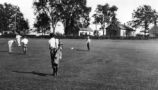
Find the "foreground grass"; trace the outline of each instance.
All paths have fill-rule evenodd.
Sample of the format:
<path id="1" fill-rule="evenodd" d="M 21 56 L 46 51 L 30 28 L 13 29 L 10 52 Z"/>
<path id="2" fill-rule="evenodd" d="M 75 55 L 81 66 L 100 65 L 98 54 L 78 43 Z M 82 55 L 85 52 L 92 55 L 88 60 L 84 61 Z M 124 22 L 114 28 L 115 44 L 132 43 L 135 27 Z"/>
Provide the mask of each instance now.
<path id="1" fill-rule="evenodd" d="M 148 41 L 144 40 L 140 41 L 136 41 L 106 40 L 92 40 L 91 51 L 86 50 L 85 40 L 63 40 L 64 45 L 63 52 L 63 60 L 61 60 L 59 71 L 59 75 L 56 77 L 51 76 L 52 72 L 48 47 L 47 40 L 45 39 L 30 39 L 29 46 L 29 52 L 25 55 L 22 54 L 21 48 L 14 46 L 14 54 L 8 54 L 7 49 L 7 39 L 0 39 L 0 46 L 1 44 L 0 51 L 0 90 L 158 90 L 158 40 L 150 40 Z M 74 46 L 74 50 L 69 49 Z"/>

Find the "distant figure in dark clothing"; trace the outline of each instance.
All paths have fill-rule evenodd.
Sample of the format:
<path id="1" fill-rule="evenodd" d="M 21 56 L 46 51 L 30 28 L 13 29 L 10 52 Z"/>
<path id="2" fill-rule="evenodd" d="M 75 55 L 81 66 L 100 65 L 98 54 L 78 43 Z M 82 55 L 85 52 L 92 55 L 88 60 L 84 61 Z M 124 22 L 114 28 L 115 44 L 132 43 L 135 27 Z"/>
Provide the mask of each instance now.
<path id="1" fill-rule="evenodd" d="M 87 46 L 88 52 L 90 49 L 90 43 L 91 41 L 89 35 L 87 38 Z"/>

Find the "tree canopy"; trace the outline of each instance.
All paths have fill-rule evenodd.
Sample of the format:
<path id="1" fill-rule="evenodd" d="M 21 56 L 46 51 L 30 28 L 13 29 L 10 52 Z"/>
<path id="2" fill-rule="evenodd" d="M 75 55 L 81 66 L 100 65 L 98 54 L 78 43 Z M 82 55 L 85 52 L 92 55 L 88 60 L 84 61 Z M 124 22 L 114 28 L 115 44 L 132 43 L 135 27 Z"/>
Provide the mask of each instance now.
<path id="1" fill-rule="evenodd" d="M 37 29 L 37 32 L 42 32 L 40 33 L 45 34 L 48 30 L 49 28 L 50 30 L 49 20 L 48 16 L 44 13 L 42 13 L 38 14 L 38 16 L 36 18 L 36 22 L 34 23 L 34 27 L 38 28 Z"/>
<path id="2" fill-rule="evenodd" d="M 134 11 L 132 14 L 133 21 L 132 19 L 131 23 L 130 21 L 129 24 L 136 28 L 140 27 L 144 28 L 144 33 L 146 34 L 147 33 L 149 29 L 149 25 L 152 23 L 156 23 L 156 22 L 158 15 L 156 11 L 157 10 L 152 9 L 151 6 L 147 5 L 142 5 L 144 6 L 140 6 L 135 10 Z"/>
<path id="3" fill-rule="evenodd" d="M 81 20 L 83 20 L 84 26 L 88 26 L 89 24 L 89 14 L 91 10 L 91 8 L 86 6 L 86 0 L 39 0 L 34 2 L 35 13 L 38 17 L 38 14 L 43 13 L 44 13 L 48 16 L 49 20 L 49 24 L 50 26 L 51 32 L 55 33 L 55 28 L 58 21 L 62 21 L 64 23 L 65 27 L 65 33 L 66 35 L 71 34 L 73 34 L 73 32 L 76 32 L 80 22 L 80 18 L 84 18 Z"/>
<path id="4" fill-rule="evenodd" d="M 116 16 L 115 10 L 116 12 L 118 8 L 115 6 L 111 6 L 110 8 L 109 4 L 106 3 L 105 5 L 98 5 L 95 11 L 95 14 L 93 16 L 94 18 L 94 22 L 92 23 L 96 24 L 100 24 L 101 26 L 102 31 L 103 29 L 103 36 L 104 34 L 105 24 L 110 24 L 112 22 L 112 18 L 115 17 L 116 19 L 115 15 Z"/>
<path id="5" fill-rule="evenodd" d="M 14 6 L 15 5 L 4 3 L 6 4 L 0 4 L 0 16 L 1 14 L 0 21 L 1 21 L 0 24 L 0 30 L 1 32 L 6 31 L 11 31 L 15 33 L 15 32 L 20 33 L 20 32 L 24 32 L 29 29 L 28 20 L 25 20 L 23 15 L 19 8 L 20 7 Z"/>

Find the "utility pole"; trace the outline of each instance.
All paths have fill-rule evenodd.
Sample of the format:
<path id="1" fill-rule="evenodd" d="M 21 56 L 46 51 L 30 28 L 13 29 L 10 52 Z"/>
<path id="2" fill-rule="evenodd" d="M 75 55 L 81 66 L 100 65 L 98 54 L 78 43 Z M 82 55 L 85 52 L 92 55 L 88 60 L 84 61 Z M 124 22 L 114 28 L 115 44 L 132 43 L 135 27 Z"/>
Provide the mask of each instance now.
<path id="1" fill-rule="evenodd" d="M 18 7 L 16 7 L 15 16 L 15 33 L 18 33 L 16 32 L 17 30 L 17 17 Z"/>

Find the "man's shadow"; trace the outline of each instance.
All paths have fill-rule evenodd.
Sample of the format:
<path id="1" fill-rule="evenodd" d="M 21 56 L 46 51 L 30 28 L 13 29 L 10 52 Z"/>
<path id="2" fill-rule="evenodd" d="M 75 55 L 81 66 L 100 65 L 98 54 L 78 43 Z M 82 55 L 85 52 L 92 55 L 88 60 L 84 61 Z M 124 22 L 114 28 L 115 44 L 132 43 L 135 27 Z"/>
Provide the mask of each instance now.
<path id="1" fill-rule="evenodd" d="M 14 55 L 26 55 L 24 53 L 18 52 L 8 52 L 9 54 Z"/>
<path id="2" fill-rule="evenodd" d="M 4 51 L 6 50 L 2 51 L 4 50 L 1 51 L 0 52 L 6 52 L 7 53 L 9 51 Z"/>
<path id="3" fill-rule="evenodd" d="M 5 53 L 16 55 L 24 55 L 24 53 L 22 52 L 10 52 L 6 50 L 0 50 L 0 52 Z"/>
<path id="4" fill-rule="evenodd" d="M 32 74 L 40 76 L 48 76 L 49 75 L 49 76 L 53 74 L 48 74 L 47 74 L 34 71 L 29 72 L 21 71 L 13 71 L 11 72 L 19 73 Z"/>

